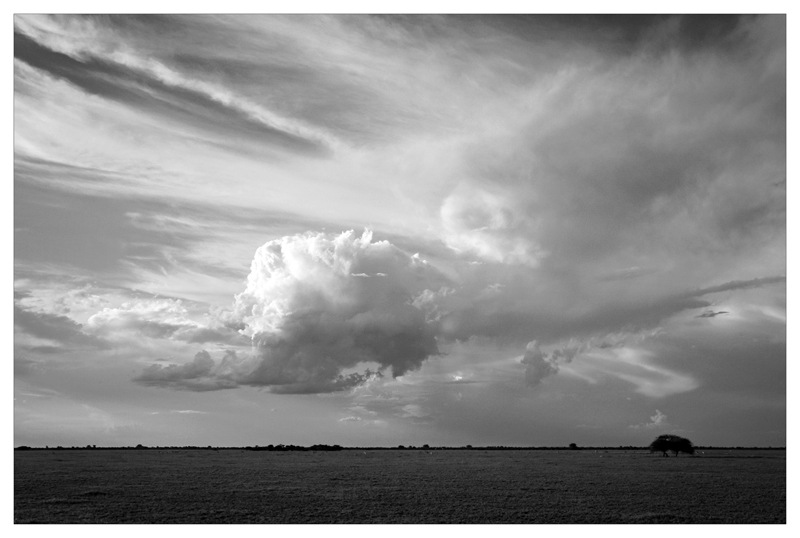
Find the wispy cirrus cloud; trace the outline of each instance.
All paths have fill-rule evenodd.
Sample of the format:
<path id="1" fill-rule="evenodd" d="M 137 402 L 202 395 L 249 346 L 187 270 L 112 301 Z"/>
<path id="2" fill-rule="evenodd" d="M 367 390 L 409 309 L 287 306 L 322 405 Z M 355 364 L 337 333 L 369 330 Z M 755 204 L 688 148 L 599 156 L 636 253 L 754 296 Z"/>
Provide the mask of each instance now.
<path id="1" fill-rule="evenodd" d="M 160 115 L 171 115 L 180 121 L 220 133 L 260 136 L 267 142 L 282 144 L 298 150 L 321 150 L 337 141 L 320 129 L 307 126 L 301 121 L 287 119 L 218 85 L 189 77 L 152 58 L 142 58 L 125 46 L 115 47 L 110 40 L 99 47 L 97 41 L 100 32 L 90 23 L 75 25 L 68 23 L 59 27 L 60 32 L 52 32 L 53 21 L 39 17 L 31 18 L 17 17 L 16 22 L 22 33 L 15 34 L 15 54 L 17 58 L 34 67 L 71 82 L 89 93 L 135 105 Z"/>

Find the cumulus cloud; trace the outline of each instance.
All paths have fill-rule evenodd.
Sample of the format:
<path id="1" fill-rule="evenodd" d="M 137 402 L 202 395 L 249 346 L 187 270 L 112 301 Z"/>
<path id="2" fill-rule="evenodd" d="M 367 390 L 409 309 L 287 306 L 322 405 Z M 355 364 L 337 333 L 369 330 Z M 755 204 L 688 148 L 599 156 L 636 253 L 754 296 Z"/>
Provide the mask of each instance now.
<path id="1" fill-rule="evenodd" d="M 453 288 L 443 287 L 436 291 L 429 289 L 425 289 L 413 299 L 412 304 L 414 307 L 424 312 L 426 321 L 431 322 L 438 322 L 444 315 L 449 312 L 442 310 L 441 300 L 454 292 Z"/>
<path id="2" fill-rule="evenodd" d="M 86 332 L 83 325 L 66 316 L 26 309 L 16 304 L 14 304 L 14 322 L 15 326 L 30 335 L 68 345 L 87 346 L 102 349 L 107 349 L 111 346 L 108 341 Z"/>
<path id="3" fill-rule="evenodd" d="M 525 354 L 520 362 L 526 366 L 525 373 L 525 381 L 530 386 L 535 386 L 541 383 L 543 379 L 558 372 L 558 367 L 552 357 L 544 354 L 537 341 L 533 341 L 528 344 Z"/>
<path id="4" fill-rule="evenodd" d="M 248 348 L 229 349 L 217 363 L 205 351 L 188 364 L 149 366 L 135 381 L 145 385 L 204 391 L 244 386 L 267 387 L 274 393 L 323 393 L 349 390 L 381 377 L 386 369 L 395 377 L 420 368 L 426 359 L 440 354 L 439 343 L 485 335 L 513 345 L 526 336 L 529 342 L 521 361 L 526 385 L 534 387 L 582 354 L 590 357 L 586 365 L 568 369 L 572 373 L 591 381 L 601 372 L 632 383 L 638 393 L 657 398 L 697 388 L 695 378 L 658 365 L 643 343 L 659 333 L 658 322 L 681 311 L 711 305 L 701 297 L 715 293 L 755 288 L 785 281 L 783 277 L 740 280 L 668 294 L 646 301 L 609 303 L 566 318 L 535 297 L 514 278 L 488 284 L 480 278 L 452 280 L 417 255 L 410 255 L 387 241 L 373 241 L 369 230 L 359 236 L 352 231 L 339 234 L 309 233 L 272 240 L 256 250 L 245 290 L 236 296 L 232 310 L 217 314 L 214 327 L 189 320 L 179 302 L 152 302 L 148 306 L 107 308 L 90 318 L 89 326 L 102 334 L 110 328 L 135 328 L 139 333 L 201 343 L 206 332 L 208 341 L 236 341 L 231 334 L 248 340 Z M 516 299 L 526 297 L 535 301 L 530 306 Z"/>
<path id="5" fill-rule="evenodd" d="M 346 390 L 382 375 L 381 370 L 388 369 L 394 377 L 419 368 L 423 361 L 440 353 L 436 339 L 436 325 L 414 302 L 430 288 L 445 282 L 445 277 L 419 257 L 407 254 L 386 241 L 373 242 L 371 232 L 365 231 L 360 237 L 351 231 L 336 235 L 309 233 L 270 241 L 256 251 L 245 291 L 236 296 L 233 311 L 227 316 L 241 324 L 241 332 L 251 338 L 252 347 L 249 353 L 229 352 L 218 366 L 207 353 L 198 354 L 193 362 L 183 366 L 149 366 L 137 380 L 141 383 L 204 390 L 238 385 L 265 386 L 278 393 L 313 393 Z M 378 371 L 342 373 L 360 364 L 377 364 Z M 377 278 L 363 278 L 363 274 L 381 276 Z"/>
<path id="6" fill-rule="evenodd" d="M 481 188 L 462 184 L 444 200 L 440 211 L 445 241 L 452 249 L 475 256 L 479 259 L 490 262 L 519 264 L 535 267 L 546 254 L 535 241 L 536 233 L 536 223 L 529 215 L 522 212 L 511 197 L 493 193 Z"/>
<path id="7" fill-rule="evenodd" d="M 634 425 L 629 426 L 629 428 L 636 429 L 643 429 L 650 430 L 662 428 L 669 426 L 669 424 L 667 421 L 667 415 L 666 415 L 656 408 L 655 414 L 650 417 L 650 421 Z"/>
<path id="8" fill-rule="evenodd" d="M 318 393 L 348 390 L 382 376 L 382 370 L 389 369 L 395 378 L 420 367 L 427 358 L 439 354 L 438 342 L 449 339 L 448 321 L 464 315 L 469 288 L 459 288 L 418 256 L 405 253 L 386 241 L 372 242 L 371 233 L 346 232 L 338 235 L 308 233 L 268 242 L 255 253 L 246 290 L 237 296 L 233 309 L 220 316 L 227 327 L 235 327 L 251 340 L 250 350 L 228 350 L 218 364 L 206 352 L 187 365 L 151 365 L 136 381 L 147 385 L 196 390 L 212 390 L 240 386 L 268 387 L 274 393 Z M 639 328 L 597 334 L 590 320 L 571 325 L 572 336 L 567 339 L 529 342 L 522 360 L 526 385 L 534 387 L 582 354 L 589 357 L 588 364 L 569 371 L 590 380 L 600 371 L 634 384 L 638 392 L 655 398 L 697 388 L 697 382 L 689 376 L 658 366 L 641 345 L 659 334 L 658 321 L 677 312 L 710 304 L 697 298 L 714 292 L 753 288 L 782 281 L 780 277 L 731 282 L 674 294 L 656 303 L 629 306 L 639 312 Z M 170 303 L 149 309 L 162 311 L 162 325 L 175 335 L 177 322 L 168 315 L 180 314 L 180 306 Z M 502 283 L 475 289 L 475 300 L 491 300 L 504 292 Z M 92 326 L 124 318 L 119 309 L 106 309 L 92 321 Z M 487 329 L 479 325 L 492 322 L 492 309 L 485 309 L 469 328 L 479 334 Z M 632 316 L 630 312 L 619 314 L 609 310 L 605 321 L 610 327 Z M 532 324 L 519 335 L 536 334 L 537 324 Z M 352 368 L 376 365 L 377 369 L 352 372 Z M 526 317 L 525 312 L 508 312 L 502 314 Z M 204 330 L 189 323 L 195 332 Z M 500 322 L 498 330 L 508 331 Z M 363 277 L 380 274 L 380 278 Z"/>
<path id="9" fill-rule="evenodd" d="M 147 367 L 133 380 L 138 383 L 147 386 L 154 386 L 185 390 L 200 391 L 206 391 L 237 387 L 236 382 L 219 374 L 218 366 L 207 351 L 198 352 L 191 362 L 180 365 L 173 364 L 165 366 L 158 364 L 154 364 Z"/>
<path id="10" fill-rule="evenodd" d="M 444 277 L 420 258 L 409 255 L 385 241 L 372 242 L 372 234 L 367 230 L 359 237 L 351 231 L 336 236 L 310 233 L 269 242 L 257 250 L 253 261 L 246 290 L 237 296 L 234 310 L 248 328 L 244 332 L 252 337 L 259 364 L 242 382 L 253 385 L 309 387 L 316 390 L 322 387 L 345 388 L 364 381 L 357 377 L 338 378 L 340 370 L 362 363 L 377 363 L 381 369 L 389 368 L 394 377 L 418 368 L 426 358 L 439 354 L 435 327 L 425 319 L 424 312 L 413 305 L 414 298 Z M 380 278 L 362 278 L 354 274 L 385 274 Z"/>

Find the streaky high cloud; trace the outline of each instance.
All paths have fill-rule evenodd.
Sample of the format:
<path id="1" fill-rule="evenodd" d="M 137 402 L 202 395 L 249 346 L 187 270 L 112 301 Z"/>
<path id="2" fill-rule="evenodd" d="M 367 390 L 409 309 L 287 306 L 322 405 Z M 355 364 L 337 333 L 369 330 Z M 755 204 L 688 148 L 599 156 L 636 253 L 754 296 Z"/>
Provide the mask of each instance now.
<path id="1" fill-rule="evenodd" d="M 656 354 L 645 348 L 626 347 L 604 354 L 597 354 L 593 356 L 595 366 L 599 366 L 600 371 L 626 381 L 634 386 L 637 393 L 653 398 L 661 398 L 694 390 L 700 386 L 699 382 L 692 376 L 660 365 L 655 361 Z"/>
<path id="2" fill-rule="evenodd" d="M 717 285 L 705 287 L 694 291 L 686 292 L 685 296 L 699 296 L 728 291 L 749 289 L 771 284 L 778 284 L 786 281 L 786 276 L 773 276 L 769 277 L 756 278 L 748 280 L 740 280 L 732 281 Z"/>
<path id="3" fill-rule="evenodd" d="M 236 327 L 227 325 L 217 320 L 204 319 L 200 322 L 191 319 L 189 313 L 180 300 L 163 299 L 132 303 L 124 303 L 115 309 L 107 307 L 93 315 L 87 320 L 86 329 L 92 334 L 103 335 L 107 338 L 134 337 L 146 337 L 156 339 L 173 339 L 193 343 L 218 342 L 241 345 L 247 343 L 246 339 L 236 331 Z"/>
<path id="4" fill-rule="evenodd" d="M 557 374 L 561 370 L 595 384 L 598 378 L 617 378 L 632 384 L 638 393 L 653 398 L 659 398 L 696 389 L 701 385 L 693 376 L 657 363 L 657 354 L 652 349 L 664 331 L 660 328 L 636 332 L 623 332 L 591 336 L 584 338 L 571 338 L 567 341 L 543 347 L 536 341 L 530 342 L 520 362 L 525 368 L 525 381 L 530 388 L 539 385 L 546 377 Z"/>
<path id="5" fill-rule="evenodd" d="M 238 123 L 244 131 L 259 125 L 275 138 L 284 137 L 284 141 L 307 146 L 336 144 L 335 138 L 320 129 L 306 125 L 301 121 L 285 118 L 222 87 L 202 80 L 193 79 L 152 58 L 139 57 L 130 47 L 117 45 L 113 39 L 89 20 L 77 21 L 61 18 L 61 24 L 47 18 L 19 16 L 15 21 L 22 34 L 17 34 L 16 41 L 18 56 L 33 66 L 44 69 L 82 87 L 91 93 L 138 103 L 150 108 L 182 115 L 193 111 L 186 106 L 194 100 L 194 112 L 199 112 L 210 121 L 221 120 L 226 116 L 229 122 Z M 185 93 L 175 95 L 175 90 Z M 158 98 L 150 97 L 153 92 Z"/>
<path id="6" fill-rule="evenodd" d="M 532 272 L 515 268 L 494 269 L 471 266 L 461 270 L 458 283 L 419 298 L 420 306 L 435 314 L 440 324 L 441 337 L 450 340 L 467 340 L 475 335 L 494 338 L 501 342 L 522 346 L 534 339 L 541 344 L 553 344 L 569 338 L 583 339 L 616 333 L 648 330 L 656 327 L 664 320 L 681 312 L 711 307 L 713 294 L 776 286 L 785 281 L 785 276 L 774 276 L 745 280 L 735 280 L 721 284 L 682 290 L 674 283 L 669 284 L 675 291 L 659 288 L 658 279 L 646 281 L 615 293 L 596 282 L 583 282 L 577 278 L 568 286 L 564 275 L 557 276 L 546 270 Z M 487 286 L 487 274 L 498 280 Z M 592 300 L 579 300 L 591 296 Z"/>

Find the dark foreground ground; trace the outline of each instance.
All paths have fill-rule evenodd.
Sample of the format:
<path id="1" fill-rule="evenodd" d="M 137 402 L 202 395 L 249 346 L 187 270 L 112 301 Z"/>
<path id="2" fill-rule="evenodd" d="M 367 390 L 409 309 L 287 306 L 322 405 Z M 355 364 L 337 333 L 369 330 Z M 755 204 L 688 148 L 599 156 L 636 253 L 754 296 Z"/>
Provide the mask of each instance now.
<path id="1" fill-rule="evenodd" d="M 150 449 L 146 450 L 41 450 L 15 453 L 14 517 L 16 523 L 537 523 L 786 523 L 786 451 L 706 451 L 699 455 L 663 458 L 640 450 L 518 451 L 397 450 L 320 452 L 276 452 Z"/>

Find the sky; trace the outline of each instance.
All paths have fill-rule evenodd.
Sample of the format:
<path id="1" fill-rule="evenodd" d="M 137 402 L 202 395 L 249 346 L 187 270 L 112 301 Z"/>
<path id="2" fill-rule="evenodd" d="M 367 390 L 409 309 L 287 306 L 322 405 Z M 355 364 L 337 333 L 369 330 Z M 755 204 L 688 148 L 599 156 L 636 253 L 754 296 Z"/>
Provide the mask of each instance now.
<path id="1" fill-rule="evenodd" d="M 284 444 L 398 445 L 643 446 L 662 433 L 680 434 L 699 445 L 778 446 L 786 445 L 786 16 L 151 15 L 79 16 L 14 15 L 14 444 L 36 446 L 230 446 Z"/>

